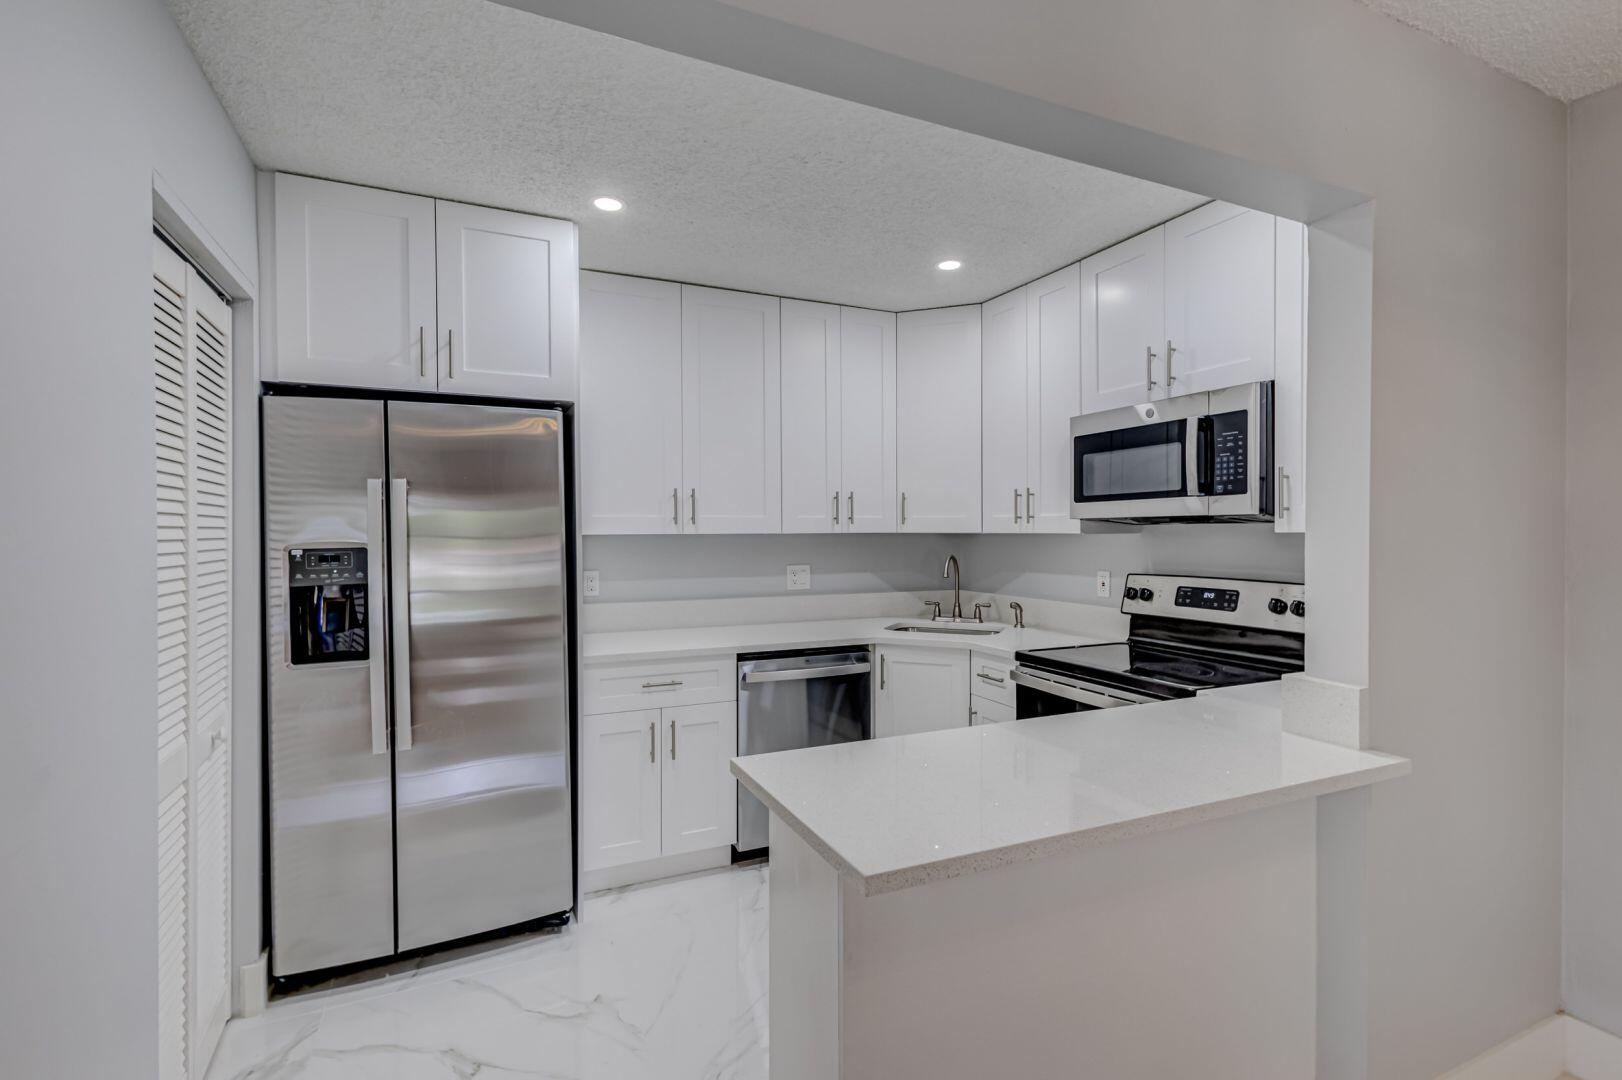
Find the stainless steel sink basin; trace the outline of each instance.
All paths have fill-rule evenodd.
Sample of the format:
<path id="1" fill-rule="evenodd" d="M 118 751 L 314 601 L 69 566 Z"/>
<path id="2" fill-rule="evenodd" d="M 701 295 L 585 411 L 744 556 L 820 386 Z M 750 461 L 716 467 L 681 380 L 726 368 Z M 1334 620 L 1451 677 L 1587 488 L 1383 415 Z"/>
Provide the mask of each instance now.
<path id="1" fill-rule="evenodd" d="M 937 623 L 895 623 L 884 628 L 891 631 L 970 636 L 987 636 L 999 633 L 1003 628 L 980 625 L 945 625 Z"/>

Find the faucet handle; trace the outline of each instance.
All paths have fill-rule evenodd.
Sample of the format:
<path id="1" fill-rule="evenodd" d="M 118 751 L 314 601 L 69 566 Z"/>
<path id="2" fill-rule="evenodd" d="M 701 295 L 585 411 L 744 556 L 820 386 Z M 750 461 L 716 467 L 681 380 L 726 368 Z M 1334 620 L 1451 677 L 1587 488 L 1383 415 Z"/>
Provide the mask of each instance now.
<path id="1" fill-rule="evenodd" d="M 936 621 L 941 617 L 942 605 L 940 601 L 936 600 L 925 600 L 925 606 L 932 609 L 930 616 L 931 621 Z"/>
<path id="2" fill-rule="evenodd" d="M 983 623 L 982 609 L 990 610 L 993 606 L 992 602 L 976 602 L 974 605 L 974 618 L 977 623 Z"/>
<path id="3" fill-rule="evenodd" d="M 1023 606 L 1017 601 L 1010 601 L 1009 607 L 1014 616 L 1014 622 L 1013 624 L 1015 628 L 1024 628 L 1023 611 Z"/>

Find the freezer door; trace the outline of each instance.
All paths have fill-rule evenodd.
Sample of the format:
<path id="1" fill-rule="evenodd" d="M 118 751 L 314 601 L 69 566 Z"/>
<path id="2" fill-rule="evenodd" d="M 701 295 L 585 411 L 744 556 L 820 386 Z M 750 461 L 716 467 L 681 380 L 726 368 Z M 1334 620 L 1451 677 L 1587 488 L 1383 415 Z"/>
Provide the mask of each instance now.
<path id="1" fill-rule="evenodd" d="M 393 911 L 393 822 L 387 728 L 384 544 L 384 408 L 382 402 L 271 396 L 263 400 L 263 454 L 271 895 L 272 974 L 283 976 L 386 956 L 395 950 Z"/>
<path id="2" fill-rule="evenodd" d="M 573 898 L 567 698 L 565 520 L 562 493 L 561 415 L 557 412 L 454 404 L 390 402 L 388 408 L 393 615 L 399 948 L 404 951 L 569 910 Z"/>

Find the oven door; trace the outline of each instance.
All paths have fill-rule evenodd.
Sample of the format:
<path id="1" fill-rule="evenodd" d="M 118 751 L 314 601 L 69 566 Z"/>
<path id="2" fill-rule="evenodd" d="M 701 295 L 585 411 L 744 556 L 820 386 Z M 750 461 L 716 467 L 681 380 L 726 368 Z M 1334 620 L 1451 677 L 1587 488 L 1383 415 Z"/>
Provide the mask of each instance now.
<path id="1" fill-rule="evenodd" d="M 1207 411 L 1211 394 L 1201 393 L 1075 417 L 1071 422 L 1072 452 L 1072 519 L 1157 518 L 1209 515 L 1209 500 L 1199 491 L 1201 421 Z"/>
<path id="2" fill-rule="evenodd" d="M 1150 702 L 1158 699 L 1128 691 L 1076 681 L 1047 672 L 1017 666 L 1010 674 L 1016 686 L 1016 719 L 1089 711 Z"/>
<path id="3" fill-rule="evenodd" d="M 1273 382 L 1259 382 L 1211 392 L 1209 414 L 1202 421 L 1199 489 L 1209 495 L 1209 513 L 1216 517 L 1267 519 L 1273 518 Z"/>

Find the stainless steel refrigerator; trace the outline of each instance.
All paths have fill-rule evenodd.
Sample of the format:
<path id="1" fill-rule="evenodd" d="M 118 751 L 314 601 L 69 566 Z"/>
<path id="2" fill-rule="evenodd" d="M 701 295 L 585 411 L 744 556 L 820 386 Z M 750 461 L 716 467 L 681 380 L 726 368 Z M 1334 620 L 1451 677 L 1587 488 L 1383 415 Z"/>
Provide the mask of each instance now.
<path id="1" fill-rule="evenodd" d="M 372 959 L 567 912 L 574 903 L 568 676 L 568 586 L 562 413 L 543 409 L 272 394 L 263 399 L 263 439 L 272 973 L 280 978 Z"/>

